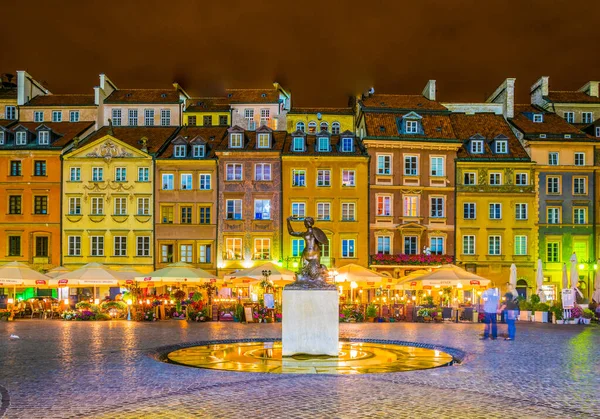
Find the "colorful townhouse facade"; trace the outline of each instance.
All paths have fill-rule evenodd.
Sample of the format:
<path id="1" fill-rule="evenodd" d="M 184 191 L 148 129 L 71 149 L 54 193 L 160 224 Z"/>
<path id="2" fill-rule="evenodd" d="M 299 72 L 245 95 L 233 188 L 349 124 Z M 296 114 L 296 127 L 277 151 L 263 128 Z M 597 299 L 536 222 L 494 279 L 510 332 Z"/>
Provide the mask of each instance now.
<path id="1" fill-rule="evenodd" d="M 62 265 L 70 269 L 76 269 L 90 262 L 102 263 L 113 268 L 133 268 L 145 273 L 154 270 L 154 194 L 155 170 L 153 158 L 160 149 L 177 131 L 178 127 L 112 127 L 108 126 L 96 131 L 87 137 L 83 144 L 74 144 L 73 149 L 63 156 L 62 173 Z"/>
<path id="2" fill-rule="evenodd" d="M 216 149 L 226 135 L 227 127 L 205 127 L 183 126 L 173 138 L 167 141 L 156 157 L 155 208 L 155 265 L 158 270 L 172 262 L 185 262 L 212 273 L 217 274 L 217 263 L 218 183 Z"/>
<path id="3" fill-rule="evenodd" d="M 357 99 L 357 130 L 370 157 L 369 181 L 370 185 L 369 212 L 371 267 L 394 277 L 402 276 L 415 267 L 398 255 L 407 255 L 413 259 L 424 252 L 449 258 L 449 262 L 455 254 L 455 160 L 462 143 L 456 136 L 453 130 L 448 109 L 435 100 L 435 81 L 431 80 L 420 95 L 390 95 L 371 92 Z"/>
<path id="4" fill-rule="evenodd" d="M 230 126 L 231 120 L 231 115 L 230 106 L 225 97 L 203 97 L 187 99 L 183 114 L 183 125 L 203 127 L 224 126 Z"/>
<path id="5" fill-rule="evenodd" d="M 275 131 L 287 129 L 286 117 L 291 107 L 291 93 L 286 90 L 278 83 L 273 83 L 273 88 L 267 89 L 226 89 L 226 98 L 231 110 L 231 126 L 239 126 L 246 130 L 253 131 L 263 126 L 265 126 Z"/>
<path id="6" fill-rule="evenodd" d="M 220 274 L 225 274 L 268 261 L 280 261 L 282 257 L 282 218 L 281 214 L 282 198 L 281 154 L 286 137 L 286 131 L 275 131 L 264 125 L 254 131 L 249 131 L 237 126 L 230 127 L 221 143 L 215 150 L 218 160 L 218 194 L 217 207 L 218 227 L 217 232 L 218 242 L 217 265 Z"/>
<path id="7" fill-rule="evenodd" d="M 367 266 L 368 260 L 369 225 L 366 215 L 368 211 L 368 183 L 369 157 L 354 133 L 348 130 L 335 136 L 325 130 L 313 135 L 297 129 L 294 133 L 288 133 L 282 154 L 282 180 L 283 208 L 282 217 L 285 224 L 288 217 L 293 217 L 292 226 L 295 231 L 304 231 L 303 221 L 307 217 L 313 217 L 318 227 L 327 235 L 328 244 L 323 246 L 321 262 L 329 268 L 337 268 L 350 263 Z M 292 236 L 284 227 L 283 236 L 283 263 L 286 268 L 294 271 L 298 268 L 304 246 L 304 239 Z"/>

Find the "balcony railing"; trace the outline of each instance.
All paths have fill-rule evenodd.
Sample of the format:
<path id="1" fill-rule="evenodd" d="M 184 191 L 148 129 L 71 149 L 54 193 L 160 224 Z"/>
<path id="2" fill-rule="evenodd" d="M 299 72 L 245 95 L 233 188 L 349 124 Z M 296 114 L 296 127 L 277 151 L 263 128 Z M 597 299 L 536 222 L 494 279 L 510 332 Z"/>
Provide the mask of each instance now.
<path id="1" fill-rule="evenodd" d="M 370 264 L 375 265 L 436 265 L 449 264 L 454 262 L 454 256 L 450 255 L 441 255 L 433 254 L 429 255 L 423 254 L 416 254 L 412 255 L 402 254 L 398 254 L 392 255 L 379 253 L 381 254 L 371 255 L 371 260 Z"/>

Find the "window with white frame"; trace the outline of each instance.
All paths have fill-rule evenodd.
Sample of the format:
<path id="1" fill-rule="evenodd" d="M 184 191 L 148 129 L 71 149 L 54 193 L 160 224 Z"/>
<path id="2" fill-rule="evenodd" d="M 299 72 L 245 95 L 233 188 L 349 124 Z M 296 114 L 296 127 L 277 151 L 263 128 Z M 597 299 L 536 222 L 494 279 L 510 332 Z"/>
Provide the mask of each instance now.
<path id="1" fill-rule="evenodd" d="M 315 121 L 310 121 L 308 125 L 308 132 L 311 133 L 311 134 L 316 132 L 317 124 Z"/>
<path id="2" fill-rule="evenodd" d="M 301 256 L 304 249 L 304 245 L 305 243 L 304 239 L 292 239 L 292 257 L 297 257 Z"/>
<path id="3" fill-rule="evenodd" d="M 542 123 L 543 121 L 543 114 L 539 113 L 534 113 L 532 119 L 534 123 Z"/>
<path id="4" fill-rule="evenodd" d="M 145 109 L 144 112 L 144 125 L 147 126 L 153 126 L 154 124 L 154 109 Z"/>
<path id="5" fill-rule="evenodd" d="M 408 134 L 418 134 L 419 132 L 419 125 L 418 121 L 412 120 L 406 120 L 405 123 L 405 133 Z"/>
<path id="6" fill-rule="evenodd" d="M 339 135 L 340 133 L 340 123 L 338 122 L 333 122 L 332 125 L 332 134 L 335 135 Z"/>
<path id="7" fill-rule="evenodd" d="M 489 236 L 488 237 L 488 255 L 500 255 L 501 253 L 501 237 L 496 235 L 491 235 Z"/>
<path id="8" fill-rule="evenodd" d="M 550 224 L 559 224 L 560 222 L 560 214 L 561 208 L 557 207 L 548 207 L 547 210 L 547 223 Z"/>
<path id="9" fill-rule="evenodd" d="M 409 176 L 416 176 L 418 173 L 418 161 L 417 156 L 404 156 L 404 175 Z"/>
<path id="10" fill-rule="evenodd" d="M 391 164 L 392 156 L 388 154 L 381 154 L 377 155 L 377 174 L 380 175 L 391 175 L 392 173 L 392 168 Z"/>
<path id="11" fill-rule="evenodd" d="M 270 238 L 254 238 L 254 244 L 253 259 L 258 260 L 271 260 L 270 247 Z"/>
<path id="12" fill-rule="evenodd" d="M 355 185 L 355 171 L 353 170 L 343 169 L 342 172 L 342 186 L 347 187 L 354 187 Z"/>
<path id="13" fill-rule="evenodd" d="M 126 182 L 127 180 L 127 169 L 124 167 L 119 167 L 115 168 L 115 181 L 118 182 Z"/>
<path id="14" fill-rule="evenodd" d="M 418 196 L 404 196 L 403 198 L 403 202 L 404 216 L 407 217 L 417 217 L 419 216 L 418 205 Z"/>
<path id="15" fill-rule="evenodd" d="M 212 250 L 211 252 L 212 245 L 210 244 L 204 244 L 199 246 L 199 263 L 211 263 L 212 257 Z"/>
<path id="16" fill-rule="evenodd" d="M 477 174 L 474 172 L 464 172 L 463 177 L 463 184 L 466 185 L 476 185 Z"/>
<path id="17" fill-rule="evenodd" d="M 291 206 L 292 214 L 291 212 L 292 217 L 303 219 L 305 218 L 305 203 L 303 202 L 293 202 L 292 201 Z"/>
<path id="18" fill-rule="evenodd" d="M 305 130 L 305 123 L 301 121 L 296 123 L 296 130 L 304 132 Z"/>
<path id="19" fill-rule="evenodd" d="M 27 133 L 24 131 L 17 131 L 16 134 L 16 145 L 26 145 L 27 143 Z"/>
<path id="20" fill-rule="evenodd" d="M 527 243 L 527 236 L 521 235 L 516 235 L 514 238 L 514 254 L 518 256 L 523 256 L 528 254 Z"/>
<path id="21" fill-rule="evenodd" d="M 160 120 L 160 125 L 163 126 L 167 126 L 171 125 L 171 110 L 169 109 L 161 109 L 160 112 L 161 117 Z"/>
<path id="22" fill-rule="evenodd" d="M 80 118 L 80 112 L 77 110 L 73 110 L 69 112 L 70 118 L 69 117 L 70 122 L 79 122 Z"/>
<path id="23" fill-rule="evenodd" d="M 433 156 L 435 157 L 430 157 L 430 175 L 434 177 L 438 177 L 446 175 L 445 174 L 445 158 L 440 156 Z"/>
<path id="24" fill-rule="evenodd" d="M 418 237 L 416 236 L 404 236 L 404 254 L 410 255 L 414 255 L 418 254 Z"/>
<path id="25" fill-rule="evenodd" d="M 162 190 L 173 190 L 174 188 L 174 174 L 162 174 Z"/>
<path id="26" fill-rule="evenodd" d="M 353 239 L 342 239 L 342 258 L 354 258 L 355 256 L 355 240 Z"/>
<path id="27" fill-rule="evenodd" d="M 573 223 L 576 224 L 586 224 L 587 222 L 587 208 L 583 208 L 579 207 L 581 208 L 574 208 L 573 211 Z"/>
<path id="28" fill-rule="evenodd" d="M 269 163 L 258 163 L 256 164 L 255 165 L 255 180 L 258 181 L 271 181 L 271 164 Z"/>
<path id="29" fill-rule="evenodd" d="M 506 140 L 496 140 L 495 143 L 495 150 L 496 154 L 504 154 L 508 153 L 508 141 Z"/>
<path id="30" fill-rule="evenodd" d="M 127 198 L 125 197 L 118 197 L 114 198 L 114 215 L 127 215 Z"/>
<path id="31" fill-rule="evenodd" d="M 91 253 L 90 251 L 91 256 L 104 256 L 104 236 L 91 236 L 90 239 L 90 247 Z"/>
<path id="32" fill-rule="evenodd" d="M 317 202 L 317 220 L 321 220 L 328 221 L 331 219 L 330 216 L 330 210 L 331 204 L 328 202 Z"/>
<path id="33" fill-rule="evenodd" d="M 391 203 L 392 197 L 389 195 L 377 195 L 377 216 L 391 216 L 392 214 L 392 210 Z"/>
<path id="34" fill-rule="evenodd" d="M 16 107 L 11 105 L 7 106 L 5 106 L 5 119 L 10 120 L 16 120 Z"/>
<path id="35" fill-rule="evenodd" d="M 138 236 L 137 239 L 137 245 L 136 256 L 141 257 L 146 257 L 150 256 L 150 237 L 148 236 Z"/>
<path id="36" fill-rule="evenodd" d="M 201 158 L 205 156 L 205 145 L 194 145 L 192 146 L 193 156 L 195 158 Z"/>
<path id="37" fill-rule="evenodd" d="M 101 167 L 93 167 L 92 170 L 92 181 L 95 182 L 99 182 L 103 181 L 103 168 Z"/>
<path id="38" fill-rule="evenodd" d="M 243 134 L 241 133 L 231 133 L 229 137 L 229 147 L 232 148 L 242 148 L 243 144 Z"/>
<path id="39" fill-rule="evenodd" d="M 564 112 L 563 115 L 564 115 L 564 119 L 569 123 L 571 123 L 571 124 L 575 122 L 574 119 L 574 112 Z"/>
<path id="40" fill-rule="evenodd" d="M 266 108 L 264 108 L 260 110 L 260 125 L 263 126 L 267 126 L 269 125 L 270 117 L 270 109 Z"/>
<path id="41" fill-rule="evenodd" d="M 41 145 L 49 145 L 50 143 L 50 132 L 46 130 L 44 130 L 38 132 L 38 144 Z"/>
<path id="42" fill-rule="evenodd" d="M 330 258 L 330 246 L 331 238 L 330 236 L 326 236 L 327 240 L 326 243 L 321 243 L 321 256 L 322 260 L 326 258 Z"/>
<path id="43" fill-rule="evenodd" d="M 175 145 L 174 148 L 174 157 L 178 158 L 182 158 L 186 156 L 186 145 Z"/>
<path id="44" fill-rule="evenodd" d="M 377 239 L 377 253 L 380 254 L 384 254 L 389 255 L 391 250 L 391 237 L 389 236 L 378 236 Z"/>
<path id="45" fill-rule="evenodd" d="M 112 125 L 117 126 L 123 125 L 122 124 L 122 110 L 119 108 L 113 108 L 112 111 L 112 120 L 111 118 Z"/>
<path id="46" fill-rule="evenodd" d="M 559 165 L 559 153 L 557 152 L 549 152 L 548 155 L 548 164 L 551 165 L 555 166 Z"/>
<path id="47" fill-rule="evenodd" d="M 150 198 L 146 197 L 142 197 L 137 199 L 137 214 L 140 215 L 149 215 L 150 213 Z"/>
<path id="48" fill-rule="evenodd" d="M 476 203 L 468 202 L 464 203 L 463 204 L 463 218 L 466 219 L 476 219 Z"/>
<path id="49" fill-rule="evenodd" d="M 230 220 L 238 220 L 242 219 L 242 199 L 226 199 L 226 218 Z"/>
<path id="50" fill-rule="evenodd" d="M 547 193 L 550 194 L 559 194 L 560 192 L 560 178 L 555 176 L 548 176 L 547 179 Z"/>
<path id="51" fill-rule="evenodd" d="M 34 122 L 44 122 L 44 112 L 42 111 L 34 111 Z"/>
<path id="52" fill-rule="evenodd" d="M 593 121 L 593 113 L 591 112 L 582 112 L 582 123 L 589 124 L 591 124 Z"/>
<path id="53" fill-rule="evenodd" d="M 445 213 L 444 208 L 445 207 L 444 202 L 444 198 L 442 197 L 431 197 L 430 200 L 430 217 L 435 218 L 443 218 Z"/>
<path id="54" fill-rule="evenodd" d="M 102 197 L 92 197 L 91 200 L 91 215 L 103 215 L 104 213 L 104 198 Z"/>
<path id="55" fill-rule="evenodd" d="M 483 154 L 484 150 L 484 144 L 483 140 L 471 140 L 471 153 L 474 154 Z"/>
<path id="56" fill-rule="evenodd" d="M 54 110 L 56 111 L 52 111 L 52 122 L 62 122 L 62 111 Z"/>
<path id="57" fill-rule="evenodd" d="M 353 202 L 342 202 L 342 221 L 355 221 L 355 203 Z"/>
<path id="58" fill-rule="evenodd" d="M 528 218 L 528 204 L 526 203 L 516 203 L 515 205 L 515 209 L 516 213 L 515 216 L 516 220 L 527 220 Z"/>
<path id="59" fill-rule="evenodd" d="M 242 181 L 243 179 L 243 165 L 240 163 L 228 163 L 226 166 L 226 180 L 229 181 Z"/>
<path id="60" fill-rule="evenodd" d="M 587 193 L 586 188 L 586 182 L 587 178 L 583 177 L 574 177 L 573 180 L 573 193 L 576 195 L 584 195 Z"/>
<path id="61" fill-rule="evenodd" d="M 226 255 L 226 259 L 231 260 L 242 260 L 242 238 L 226 238 L 226 249 L 225 253 Z"/>
<path id="62" fill-rule="evenodd" d="M 304 151 L 304 146 L 305 144 L 304 137 L 293 137 L 292 150 L 292 151 L 296 152 L 300 152 Z"/>
<path id="63" fill-rule="evenodd" d="M 270 134 L 266 133 L 259 133 L 258 136 L 257 143 L 257 147 L 266 149 L 270 148 Z"/>
<path id="64" fill-rule="evenodd" d="M 574 155 L 574 164 L 577 166 L 584 166 L 585 164 L 585 153 L 581 152 L 575 152 Z"/>
<path id="65" fill-rule="evenodd" d="M 489 219 L 497 220 L 502 219 L 502 204 L 500 203 L 490 203 L 489 206 Z"/>
<path id="66" fill-rule="evenodd" d="M 500 173 L 494 172 L 496 173 L 490 173 L 489 176 L 489 185 L 495 186 L 499 186 L 502 185 L 502 177 L 501 173 Z"/>
<path id="67" fill-rule="evenodd" d="M 324 121 L 320 123 L 320 131 L 328 131 L 328 123 Z"/>
<path id="68" fill-rule="evenodd" d="M 189 244 L 181 244 L 179 248 L 179 260 L 182 262 L 188 263 L 192 263 L 193 259 L 193 246 Z"/>
<path id="69" fill-rule="evenodd" d="M 211 174 L 203 173 L 202 172 L 199 176 L 199 190 L 211 190 Z"/>
<path id="70" fill-rule="evenodd" d="M 81 181 L 81 168 L 77 167 L 71 167 L 70 170 L 70 181 L 75 182 Z"/>
<path id="71" fill-rule="evenodd" d="M 245 118 L 247 122 L 247 127 L 245 127 L 249 130 L 255 130 L 256 128 L 256 124 L 254 120 L 254 109 L 250 108 L 248 108 L 244 110 L 244 112 Z"/>
<path id="72" fill-rule="evenodd" d="M 191 173 L 185 173 L 180 175 L 180 189 L 183 190 L 192 190 L 193 188 L 192 175 Z"/>
<path id="73" fill-rule="evenodd" d="M 127 237 L 125 236 L 115 236 L 114 239 L 114 256 L 127 256 Z"/>
<path id="74" fill-rule="evenodd" d="M 81 256 L 81 236 L 68 236 L 68 256 Z"/>
<path id="75" fill-rule="evenodd" d="M 317 173 L 317 184 L 315 184 L 319 187 L 327 187 L 331 186 L 331 171 L 329 170 L 318 170 Z"/>
<path id="76" fill-rule="evenodd" d="M 341 140 L 341 151 L 344 152 L 353 152 L 353 138 L 349 137 L 343 137 Z"/>
<path id="77" fill-rule="evenodd" d="M 270 210 L 271 208 L 270 203 L 271 203 L 270 199 L 254 199 L 254 218 L 257 220 L 270 220 Z"/>
<path id="78" fill-rule="evenodd" d="M 306 170 L 302 169 L 293 169 L 292 172 L 292 186 L 297 187 L 305 187 L 306 185 Z"/>
<path id="79" fill-rule="evenodd" d="M 525 186 L 529 185 L 528 178 L 528 173 L 520 172 L 522 173 L 516 173 L 516 179 L 515 177 L 516 183 L 515 181 L 516 185 L 521 186 Z"/>
<path id="80" fill-rule="evenodd" d="M 462 240 L 463 250 L 463 254 L 466 255 L 474 255 L 475 253 L 475 236 L 473 235 L 463 235 Z"/>
<path id="81" fill-rule="evenodd" d="M 81 198 L 79 197 L 72 197 L 70 198 L 69 199 L 69 214 L 72 215 L 81 215 Z"/>
<path id="82" fill-rule="evenodd" d="M 444 239 L 443 237 L 435 236 L 431 236 L 430 239 L 430 250 L 432 254 L 440 255 L 444 254 Z"/>
<path id="83" fill-rule="evenodd" d="M 149 180 L 149 168 L 147 167 L 141 167 L 139 168 L 138 169 L 138 176 L 137 181 L 140 182 L 148 182 Z"/>
<path id="84" fill-rule="evenodd" d="M 129 109 L 128 112 L 128 125 L 131 126 L 137 126 L 138 124 L 138 109 Z"/>
<path id="85" fill-rule="evenodd" d="M 326 152 L 330 151 L 330 142 L 329 137 L 318 137 L 317 143 L 318 145 L 317 150 L 320 152 Z"/>

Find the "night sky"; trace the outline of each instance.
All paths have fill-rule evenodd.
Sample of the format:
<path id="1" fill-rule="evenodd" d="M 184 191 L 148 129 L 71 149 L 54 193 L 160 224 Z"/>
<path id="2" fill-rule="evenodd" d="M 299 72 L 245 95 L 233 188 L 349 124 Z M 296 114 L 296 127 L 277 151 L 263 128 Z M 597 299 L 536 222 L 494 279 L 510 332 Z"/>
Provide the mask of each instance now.
<path id="1" fill-rule="evenodd" d="M 126 0 L 112 1 L 4 1 L 0 7 L 2 49 L 0 55 L 0 72 L 10 72 L 25 69 L 54 93 L 91 93 L 98 80 L 98 74 L 104 72 L 121 88 L 162 88 L 177 80 L 192 96 L 221 94 L 224 87 L 266 87 L 276 80 L 292 91 L 294 106 L 344 106 L 349 95 L 365 91 L 373 85 L 378 93 L 420 93 L 428 79 L 437 79 L 438 99 L 445 101 L 482 101 L 507 77 L 516 77 L 519 102 L 529 101 L 529 87 L 542 75 L 549 75 L 551 90 L 577 89 L 587 81 L 600 78 L 600 56 L 597 52 L 600 1 L 558 0 L 455 0 L 269 1 L 257 0 L 175 1 Z"/>

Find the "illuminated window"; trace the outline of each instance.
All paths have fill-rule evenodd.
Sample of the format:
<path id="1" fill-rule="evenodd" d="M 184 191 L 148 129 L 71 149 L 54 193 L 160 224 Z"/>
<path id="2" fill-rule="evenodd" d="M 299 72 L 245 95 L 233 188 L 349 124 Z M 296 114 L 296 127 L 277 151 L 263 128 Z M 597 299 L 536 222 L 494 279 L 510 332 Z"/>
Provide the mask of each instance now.
<path id="1" fill-rule="evenodd" d="M 270 247 L 270 238 L 254 238 L 254 246 L 253 259 L 258 260 L 271 260 Z"/>
<path id="2" fill-rule="evenodd" d="M 242 260 L 242 238 L 226 238 L 226 259 L 231 260 Z"/>

